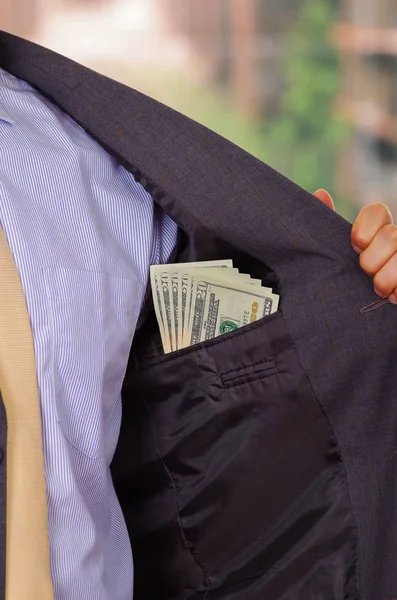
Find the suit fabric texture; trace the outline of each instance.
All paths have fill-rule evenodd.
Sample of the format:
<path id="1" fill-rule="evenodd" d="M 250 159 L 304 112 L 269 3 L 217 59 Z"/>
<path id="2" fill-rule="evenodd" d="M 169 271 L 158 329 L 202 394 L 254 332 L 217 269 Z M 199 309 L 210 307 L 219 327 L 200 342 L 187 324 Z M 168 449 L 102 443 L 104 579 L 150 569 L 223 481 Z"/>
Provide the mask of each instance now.
<path id="1" fill-rule="evenodd" d="M 178 262 L 232 258 L 236 266 L 274 288 L 281 298 L 279 312 L 226 335 L 164 356 L 154 316 L 150 315 L 133 340 L 123 390 L 122 428 L 112 467 L 113 479 L 129 532 L 135 564 L 135 600 L 392 600 L 397 594 L 396 549 L 396 406 L 397 312 L 390 304 L 364 314 L 359 311 L 376 300 L 371 279 L 362 272 L 350 242 L 350 224 L 283 176 L 223 138 L 160 103 L 57 54 L 9 34 L 0 33 L 0 67 L 31 84 L 73 118 L 129 171 L 179 227 Z M 0 521 L 4 523 L 6 466 L 0 467 Z M 0 405 L 0 441 L 4 449 L 7 440 L 3 410 Z M 5 537 L 0 537 L 0 572 L 4 581 Z"/>

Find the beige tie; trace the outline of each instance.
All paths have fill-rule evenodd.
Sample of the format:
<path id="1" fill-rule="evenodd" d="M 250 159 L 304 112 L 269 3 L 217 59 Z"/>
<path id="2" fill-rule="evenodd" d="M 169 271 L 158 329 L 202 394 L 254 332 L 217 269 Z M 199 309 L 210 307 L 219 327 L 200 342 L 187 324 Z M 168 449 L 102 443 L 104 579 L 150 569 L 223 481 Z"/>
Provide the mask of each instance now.
<path id="1" fill-rule="evenodd" d="M 30 321 L 23 290 L 15 263 L 4 233 L 0 227 L 0 389 L 7 413 L 7 477 L 6 560 L 6 600 L 53 600 L 54 596 L 50 568 L 46 492 L 39 397 L 36 375 L 35 358 Z"/>

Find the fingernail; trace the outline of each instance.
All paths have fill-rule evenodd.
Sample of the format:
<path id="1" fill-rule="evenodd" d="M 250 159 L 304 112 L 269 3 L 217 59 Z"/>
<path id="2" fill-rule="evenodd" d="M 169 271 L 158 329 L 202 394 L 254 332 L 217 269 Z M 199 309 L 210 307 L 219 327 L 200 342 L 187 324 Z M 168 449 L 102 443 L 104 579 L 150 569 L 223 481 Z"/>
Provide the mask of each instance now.
<path id="1" fill-rule="evenodd" d="M 363 251 L 362 250 L 356 246 L 354 245 L 352 246 L 354 251 L 359 254 Z"/>
<path id="2" fill-rule="evenodd" d="M 374 288 L 375 293 L 381 298 L 385 298 L 385 295 L 378 290 L 376 289 L 378 288 Z"/>
<path id="3" fill-rule="evenodd" d="M 394 293 L 389 296 L 389 300 L 391 303 L 396 305 L 397 303 L 397 297 Z"/>

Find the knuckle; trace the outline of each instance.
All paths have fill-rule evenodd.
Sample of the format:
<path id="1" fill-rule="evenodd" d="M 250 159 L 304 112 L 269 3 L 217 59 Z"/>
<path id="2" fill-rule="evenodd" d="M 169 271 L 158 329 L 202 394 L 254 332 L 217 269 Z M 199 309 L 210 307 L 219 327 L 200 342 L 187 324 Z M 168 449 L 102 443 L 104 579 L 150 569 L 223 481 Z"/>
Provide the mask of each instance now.
<path id="1" fill-rule="evenodd" d="M 385 295 L 387 295 L 390 293 L 390 289 L 384 279 L 381 275 L 375 275 L 373 282 L 376 289 Z"/>
<path id="2" fill-rule="evenodd" d="M 361 268 L 367 273 L 371 275 L 373 275 L 376 273 L 376 269 L 372 263 L 373 262 L 369 260 L 368 252 L 366 251 L 362 251 L 359 257 L 359 263 Z"/>
<path id="3" fill-rule="evenodd" d="M 364 233 L 363 231 L 358 228 L 353 228 L 351 238 L 353 243 L 360 248 L 364 248 L 369 244 L 370 240 L 369 236 Z"/>
<path id="4" fill-rule="evenodd" d="M 397 249 L 397 226 L 393 224 L 387 224 L 389 225 L 384 225 L 381 231 L 382 235 L 389 244 L 395 246 Z"/>
<path id="5" fill-rule="evenodd" d="M 397 229 L 393 222 L 392 216 L 387 206 L 381 203 L 373 203 L 362 208 L 356 220 L 353 225 L 351 235 L 352 242 L 357 246 L 361 248 L 366 248 L 377 234 L 383 230 L 394 239 L 395 234 L 397 238 Z"/>

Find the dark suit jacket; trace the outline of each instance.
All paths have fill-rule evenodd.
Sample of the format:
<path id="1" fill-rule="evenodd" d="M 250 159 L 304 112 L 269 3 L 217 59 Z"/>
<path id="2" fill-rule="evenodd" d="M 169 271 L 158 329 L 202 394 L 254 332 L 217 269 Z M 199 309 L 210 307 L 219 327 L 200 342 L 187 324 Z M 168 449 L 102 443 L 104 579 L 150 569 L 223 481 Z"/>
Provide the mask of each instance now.
<path id="1" fill-rule="evenodd" d="M 136 600 L 392 600 L 397 594 L 396 518 L 397 496 L 396 460 L 397 312 L 390 304 L 362 315 L 360 309 L 376 300 L 370 278 L 363 273 L 349 242 L 350 225 L 299 187 L 253 157 L 202 126 L 151 99 L 48 50 L 5 33 L 0 33 L 0 66 L 32 85 L 65 111 L 126 167 L 181 228 L 177 261 L 232 258 L 237 266 L 275 288 L 282 298 L 278 313 L 214 340 L 164 356 L 155 322 L 151 316 L 134 340 L 123 391 L 123 419 L 119 445 L 112 465 L 114 481 L 128 526 L 135 558 Z M 6 460 L 2 462 L 0 485 L 0 564 L 4 590 Z M 6 423 L 4 407 L 0 411 L 0 442 L 5 451 Z"/>

